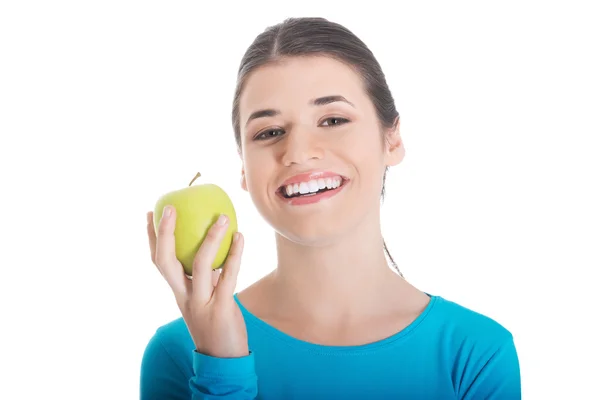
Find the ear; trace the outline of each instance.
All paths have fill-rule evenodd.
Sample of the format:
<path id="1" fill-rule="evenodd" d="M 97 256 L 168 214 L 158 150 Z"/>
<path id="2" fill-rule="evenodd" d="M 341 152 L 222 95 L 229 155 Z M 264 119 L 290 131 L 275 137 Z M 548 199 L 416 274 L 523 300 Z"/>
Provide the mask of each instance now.
<path id="1" fill-rule="evenodd" d="M 405 155 L 405 149 L 400 134 L 400 122 L 398 116 L 393 127 L 385 130 L 385 162 L 386 166 L 394 166 L 400 163 L 403 159 Z"/>
<path id="2" fill-rule="evenodd" d="M 248 191 L 246 180 L 245 172 L 244 168 L 242 168 L 241 175 L 240 183 L 242 188 L 244 191 Z"/>

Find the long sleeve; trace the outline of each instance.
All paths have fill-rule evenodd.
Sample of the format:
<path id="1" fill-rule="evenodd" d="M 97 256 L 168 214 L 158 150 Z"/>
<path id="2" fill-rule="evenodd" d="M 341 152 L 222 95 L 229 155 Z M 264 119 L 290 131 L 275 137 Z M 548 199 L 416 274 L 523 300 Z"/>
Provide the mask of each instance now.
<path id="1" fill-rule="evenodd" d="M 252 352 L 248 356 L 237 358 L 227 358 L 227 359 L 211 357 L 194 351 L 193 361 L 194 376 L 189 381 L 194 400 L 199 399 L 205 400 L 222 399 L 250 400 L 257 398 L 257 377 L 255 372 L 254 355 Z"/>
<path id="2" fill-rule="evenodd" d="M 460 398 L 464 400 L 475 400 L 479 399 L 496 400 L 521 400 L 521 382 L 519 361 L 515 345 L 512 338 L 503 343 L 479 370 L 466 391 Z"/>
<path id="3" fill-rule="evenodd" d="M 257 380 L 254 363 L 254 356 L 251 352 L 247 357 L 223 359 L 207 356 L 192 350 L 193 354 L 191 358 L 193 369 L 189 368 L 189 354 L 180 354 L 175 350 L 169 351 L 169 340 L 163 341 L 159 330 L 150 340 L 144 352 L 141 365 L 140 384 L 140 400 L 248 400 L 257 398 Z"/>

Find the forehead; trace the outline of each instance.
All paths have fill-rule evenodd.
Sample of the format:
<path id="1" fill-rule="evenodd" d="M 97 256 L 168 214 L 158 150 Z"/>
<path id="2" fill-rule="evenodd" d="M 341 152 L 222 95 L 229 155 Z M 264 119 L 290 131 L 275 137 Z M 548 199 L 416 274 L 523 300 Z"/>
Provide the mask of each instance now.
<path id="1" fill-rule="evenodd" d="M 361 77 L 349 66 L 332 58 L 311 56 L 312 57 L 298 57 L 286 59 L 261 67 L 253 72 L 249 77 L 240 98 L 240 115 L 242 119 L 255 110 L 263 108 L 278 108 L 285 112 L 286 108 L 306 106 L 311 99 L 332 95 L 342 95 L 357 106 L 368 101 Z"/>

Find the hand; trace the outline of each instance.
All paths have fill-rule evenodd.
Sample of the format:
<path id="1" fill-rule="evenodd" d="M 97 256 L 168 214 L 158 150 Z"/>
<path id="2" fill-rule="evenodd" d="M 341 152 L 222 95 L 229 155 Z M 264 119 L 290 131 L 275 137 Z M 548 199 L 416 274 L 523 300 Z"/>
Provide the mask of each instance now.
<path id="1" fill-rule="evenodd" d="M 194 259 L 192 278 L 186 275 L 182 265 L 176 258 L 174 232 L 177 212 L 173 206 L 167 206 L 158 227 L 158 236 L 155 232 L 152 212 L 147 213 L 147 228 L 152 260 L 173 291 L 176 301 L 199 353 L 220 358 L 242 357 L 249 355 L 246 326 L 241 311 L 233 298 L 240 266 L 243 247 L 243 236 L 238 232 L 234 234 L 233 242 L 222 271 L 212 269 L 212 264 L 229 222 L 227 216 L 222 216 L 222 225 L 217 221 L 210 229 Z"/>

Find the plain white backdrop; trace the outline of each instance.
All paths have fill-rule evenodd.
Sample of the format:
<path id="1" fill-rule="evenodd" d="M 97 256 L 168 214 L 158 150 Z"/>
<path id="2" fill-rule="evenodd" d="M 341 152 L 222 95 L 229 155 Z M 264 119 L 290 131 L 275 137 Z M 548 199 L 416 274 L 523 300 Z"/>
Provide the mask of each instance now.
<path id="1" fill-rule="evenodd" d="M 389 174 L 383 220 L 385 240 L 406 278 L 424 291 L 443 296 L 492 317 L 513 332 L 520 357 L 524 399 L 598 399 L 598 308 L 596 271 L 600 268 L 600 146 L 599 15 L 592 1 L 428 2 L 273 2 L 173 2 L 121 1 L 5 1 L 0 6 L 0 89 L 1 259 L 0 399 L 137 399 L 140 361 L 146 343 L 157 327 L 180 316 L 169 288 L 150 262 L 145 227 L 145 214 L 163 192 L 181 188 L 200 170 L 203 182 L 219 183 L 232 197 L 246 241 L 238 291 L 270 271 L 275 265 L 273 234 L 239 186 L 240 160 L 237 156 L 230 117 L 237 67 L 245 49 L 264 28 L 292 16 L 322 16 L 346 25 L 368 44 L 384 68 L 401 116 L 401 130 L 407 158 Z"/>

